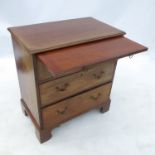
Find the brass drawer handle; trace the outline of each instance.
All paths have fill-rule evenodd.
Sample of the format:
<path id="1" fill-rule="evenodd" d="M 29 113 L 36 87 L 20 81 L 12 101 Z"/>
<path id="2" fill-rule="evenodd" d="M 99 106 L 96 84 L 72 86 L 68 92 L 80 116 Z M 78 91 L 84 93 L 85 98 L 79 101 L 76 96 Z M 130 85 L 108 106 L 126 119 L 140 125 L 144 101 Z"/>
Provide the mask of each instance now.
<path id="1" fill-rule="evenodd" d="M 59 110 L 58 108 L 57 113 L 59 115 L 64 115 L 68 109 L 68 107 L 66 105 L 64 108 Z"/>
<path id="2" fill-rule="evenodd" d="M 101 94 L 102 93 L 99 93 L 95 96 L 90 96 L 90 98 L 94 100 L 98 100 L 100 98 Z"/>
<path id="3" fill-rule="evenodd" d="M 105 72 L 103 71 L 98 72 L 100 73 L 94 73 L 93 76 L 95 79 L 100 79 L 103 75 Z"/>
<path id="4" fill-rule="evenodd" d="M 60 86 L 56 86 L 56 90 L 59 91 L 65 91 L 69 85 L 70 84 L 66 83 Z"/>

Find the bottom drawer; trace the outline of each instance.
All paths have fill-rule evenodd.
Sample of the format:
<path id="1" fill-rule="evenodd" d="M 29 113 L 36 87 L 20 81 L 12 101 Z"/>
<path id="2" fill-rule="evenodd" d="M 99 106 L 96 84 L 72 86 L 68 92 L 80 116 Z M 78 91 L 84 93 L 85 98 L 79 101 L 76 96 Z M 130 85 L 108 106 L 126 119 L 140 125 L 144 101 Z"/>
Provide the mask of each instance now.
<path id="1" fill-rule="evenodd" d="M 49 128 L 57 126 L 58 124 L 63 122 L 89 110 L 98 106 L 106 104 L 109 98 L 111 87 L 112 84 L 110 83 L 103 85 L 91 90 L 76 96 L 70 98 L 63 101 L 59 102 L 58 103 L 45 108 L 42 110 L 44 127 L 47 128 Z"/>

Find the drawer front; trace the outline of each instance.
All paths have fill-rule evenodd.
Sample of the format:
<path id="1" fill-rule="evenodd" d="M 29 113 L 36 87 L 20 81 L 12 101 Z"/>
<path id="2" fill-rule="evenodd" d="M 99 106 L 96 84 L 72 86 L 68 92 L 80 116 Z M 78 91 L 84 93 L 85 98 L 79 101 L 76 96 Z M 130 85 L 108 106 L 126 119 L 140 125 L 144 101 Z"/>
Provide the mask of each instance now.
<path id="1" fill-rule="evenodd" d="M 112 80 L 115 68 L 116 62 L 116 61 L 112 60 L 114 61 L 109 61 L 104 63 L 98 64 L 94 66 L 83 70 L 83 71 L 67 76 L 51 81 L 45 83 L 40 85 L 40 91 L 41 103 L 42 107 L 59 101 L 65 98 L 76 94 L 83 91 L 94 87 L 110 81 Z"/>
<path id="2" fill-rule="evenodd" d="M 42 111 L 44 126 L 45 128 L 49 128 L 57 126 L 58 124 L 68 120 L 76 116 L 92 109 L 96 107 L 103 106 L 105 103 L 105 106 L 109 98 L 111 87 L 111 83 L 107 83 L 109 84 L 104 85 L 86 92 L 76 96 L 70 98 L 57 103 L 57 104 L 52 105 L 43 109 Z"/>

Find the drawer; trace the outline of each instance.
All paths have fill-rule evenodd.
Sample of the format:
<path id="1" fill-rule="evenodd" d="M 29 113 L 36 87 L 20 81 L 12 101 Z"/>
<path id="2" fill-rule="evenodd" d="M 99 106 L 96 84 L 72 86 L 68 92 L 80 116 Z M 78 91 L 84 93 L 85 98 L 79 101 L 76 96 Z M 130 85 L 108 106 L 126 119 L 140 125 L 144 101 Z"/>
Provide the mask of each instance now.
<path id="1" fill-rule="evenodd" d="M 59 78 L 72 74 L 79 72 L 83 69 L 79 68 L 75 70 L 71 70 L 66 72 L 62 72 L 64 73 L 57 75 L 55 78 L 52 74 L 52 73 L 49 72 L 47 68 L 41 61 L 37 59 L 37 77 L 40 84 L 48 81 L 55 80 L 55 79 Z M 93 66 L 91 65 L 88 67 L 87 68 L 87 69 L 91 67 L 90 66 Z"/>
<path id="2" fill-rule="evenodd" d="M 68 120 L 76 116 L 92 109 L 96 107 L 100 107 L 102 105 L 106 104 L 109 99 L 110 92 L 112 84 L 110 83 L 104 85 L 91 90 L 76 96 L 70 98 L 57 103 L 57 104 L 52 105 L 43 109 L 42 111 L 44 126 L 45 128 L 49 128 L 57 126 L 58 124 Z"/>
<path id="3" fill-rule="evenodd" d="M 117 61 L 114 60 L 110 61 L 98 64 L 94 66 L 91 66 L 86 69 L 86 68 L 79 72 L 60 78 L 41 84 L 39 88 L 40 88 L 40 93 L 41 103 L 42 107 L 59 101 L 65 98 L 76 94 L 77 93 L 84 91 L 99 85 L 112 81 L 113 76 L 115 68 L 116 62 Z"/>

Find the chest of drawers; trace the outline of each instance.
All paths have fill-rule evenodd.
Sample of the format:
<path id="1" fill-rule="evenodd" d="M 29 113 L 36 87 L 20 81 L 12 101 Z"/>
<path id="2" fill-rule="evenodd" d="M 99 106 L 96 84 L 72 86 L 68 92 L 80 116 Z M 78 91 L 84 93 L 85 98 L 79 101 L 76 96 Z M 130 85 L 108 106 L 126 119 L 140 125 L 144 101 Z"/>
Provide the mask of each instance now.
<path id="1" fill-rule="evenodd" d="M 118 59 L 127 56 L 148 50 L 147 48 L 139 44 L 124 37 L 125 33 L 122 31 L 92 18 L 88 17 L 89 18 L 82 18 L 56 22 L 52 22 L 32 25 L 7 28 L 11 33 L 16 64 L 21 94 L 21 105 L 25 115 L 29 115 L 35 127 L 36 135 L 41 143 L 47 141 L 51 136 L 51 130 L 60 124 L 92 109 L 97 108 L 103 113 L 109 110 L 110 102 L 110 94 L 114 77 L 115 70 Z"/>

